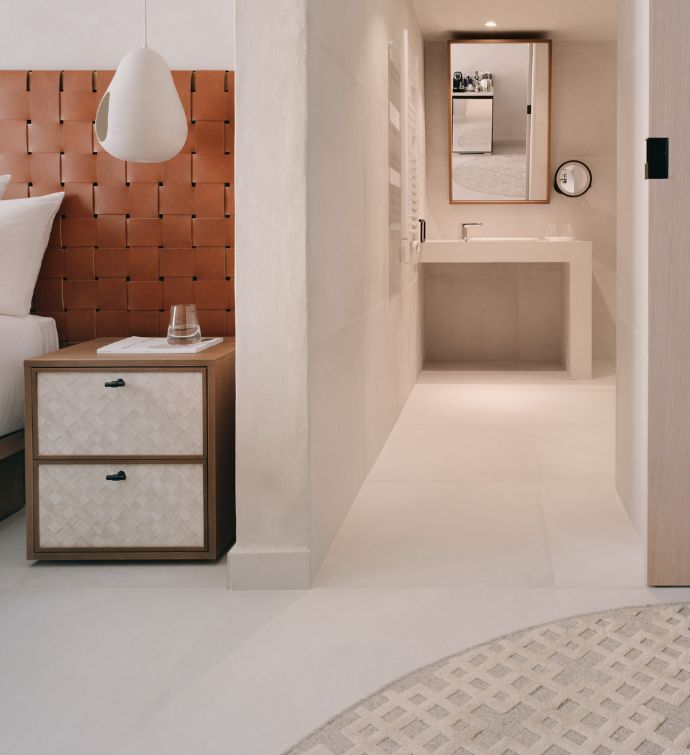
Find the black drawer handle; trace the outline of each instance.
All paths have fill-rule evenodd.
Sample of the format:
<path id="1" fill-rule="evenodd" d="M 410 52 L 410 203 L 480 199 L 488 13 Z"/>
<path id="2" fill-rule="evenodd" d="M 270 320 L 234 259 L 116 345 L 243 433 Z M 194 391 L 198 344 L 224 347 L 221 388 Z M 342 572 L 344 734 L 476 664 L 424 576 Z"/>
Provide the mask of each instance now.
<path id="1" fill-rule="evenodd" d="M 105 382 L 105 387 L 110 388 L 117 388 L 125 386 L 125 382 L 123 378 L 119 378 L 112 381 Z"/>
<path id="2" fill-rule="evenodd" d="M 122 481 L 127 480 L 125 472 L 121 470 L 122 471 L 116 472 L 118 473 L 106 475 L 106 481 Z"/>

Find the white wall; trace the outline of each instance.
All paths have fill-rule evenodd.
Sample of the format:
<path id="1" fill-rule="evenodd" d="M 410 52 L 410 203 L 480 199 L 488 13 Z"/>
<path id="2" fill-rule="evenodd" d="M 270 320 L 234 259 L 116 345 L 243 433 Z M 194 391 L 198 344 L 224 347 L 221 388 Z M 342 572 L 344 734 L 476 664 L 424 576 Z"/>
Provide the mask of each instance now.
<path id="1" fill-rule="evenodd" d="M 650 113 L 649 106 L 649 63 L 650 53 L 649 0 L 630 0 L 619 5 L 618 70 L 618 249 L 617 442 L 616 447 L 617 489 L 629 516 L 640 532 L 646 532 L 647 484 L 648 302 L 649 210 L 649 187 L 644 177 L 645 138 L 649 136 Z"/>
<path id="2" fill-rule="evenodd" d="M 426 44 L 427 70 L 427 174 L 429 238 L 457 238 L 460 222 L 483 221 L 482 235 L 543 236 L 549 223 L 563 228 L 570 222 L 577 237 L 594 242 L 593 343 L 595 359 L 615 360 L 616 230 L 616 46 L 614 42 L 553 42 L 552 137 L 552 171 L 567 158 L 586 161 L 593 173 L 593 187 L 583 198 L 567 198 L 552 191 L 550 205 L 450 205 L 448 201 L 447 81 L 447 47 L 445 41 Z M 438 275 L 427 275 L 426 297 L 427 317 L 426 335 L 428 343 L 445 339 L 432 325 L 456 319 L 456 329 L 462 329 L 463 313 L 448 309 L 473 300 L 483 302 L 490 296 L 499 309 L 491 308 L 496 317 L 487 333 L 474 340 L 469 332 L 453 351 L 456 359 L 467 358 L 468 343 L 476 344 L 472 359 L 506 359 L 518 349 L 518 356 L 524 361 L 541 361 L 558 350 L 560 307 L 560 276 L 554 269 L 516 266 L 492 266 L 491 271 L 459 271 L 457 265 L 429 271 Z M 520 310 L 524 316 L 520 330 L 515 328 L 515 312 Z"/>
<path id="3" fill-rule="evenodd" d="M 236 589 L 306 587 L 309 583 L 309 515 L 307 369 L 307 140 L 306 0 L 281 0 L 279 9 L 273 0 L 239 0 L 237 6 L 236 159 L 236 224 L 237 444 L 237 544 L 230 553 L 231 586 Z"/>
<path id="4" fill-rule="evenodd" d="M 0 4 L 0 69 L 66 69 L 115 68 L 124 54 L 131 49 L 143 45 L 143 0 L 3 0 Z M 234 69 L 234 28 L 235 0 L 148 0 L 148 32 L 149 46 L 162 54 L 172 69 Z"/>
<path id="5" fill-rule="evenodd" d="M 316 572 L 410 392 L 422 363 L 419 274 L 415 266 L 400 265 L 397 248 L 388 249 L 388 42 L 401 40 L 402 28 L 409 28 L 411 45 L 423 66 L 423 39 L 409 1 L 388 0 L 309 0 L 309 395 L 312 573 Z"/>
<path id="6" fill-rule="evenodd" d="M 314 575 L 407 398 L 421 366 L 420 278 L 416 267 L 400 265 L 397 249 L 388 249 L 388 42 L 400 39 L 402 27 L 408 27 L 421 62 L 424 43 L 409 3 L 390 0 L 281 0 L 237 0 L 237 322 L 238 356 L 237 486 L 238 542 L 230 555 L 231 585 L 236 588 L 306 587 Z"/>

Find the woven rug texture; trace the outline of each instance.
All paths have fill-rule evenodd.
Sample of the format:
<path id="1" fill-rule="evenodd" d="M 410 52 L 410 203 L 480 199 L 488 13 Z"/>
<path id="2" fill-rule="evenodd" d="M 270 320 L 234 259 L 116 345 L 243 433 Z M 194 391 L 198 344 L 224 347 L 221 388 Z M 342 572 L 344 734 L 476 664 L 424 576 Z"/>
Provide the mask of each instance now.
<path id="1" fill-rule="evenodd" d="M 290 755 L 374 755 L 387 752 L 402 755 L 546 755 L 632 753 L 643 755 L 669 755 L 690 752 L 690 603 L 629 608 L 570 618 L 521 631 L 460 653 L 406 675 L 348 709 L 290 750 Z"/>

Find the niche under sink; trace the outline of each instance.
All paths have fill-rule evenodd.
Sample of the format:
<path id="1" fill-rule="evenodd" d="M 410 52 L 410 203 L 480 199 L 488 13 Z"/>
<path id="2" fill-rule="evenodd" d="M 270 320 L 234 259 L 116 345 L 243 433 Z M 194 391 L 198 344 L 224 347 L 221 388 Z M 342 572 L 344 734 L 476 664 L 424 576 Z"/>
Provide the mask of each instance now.
<path id="1" fill-rule="evenodd" d="M 467 240 L 428 240 L 421 244 L 420 262 L 449 264 L 516 263 L 561 263 L 564 267 L 564 315 L 563 319 L 564 335 L 564 360 L 571 377 L 575 379 L 591 379 L 592 364 L 592 243 L 588 241 L 543 241 L 533 237 L 478 237 Z"/>

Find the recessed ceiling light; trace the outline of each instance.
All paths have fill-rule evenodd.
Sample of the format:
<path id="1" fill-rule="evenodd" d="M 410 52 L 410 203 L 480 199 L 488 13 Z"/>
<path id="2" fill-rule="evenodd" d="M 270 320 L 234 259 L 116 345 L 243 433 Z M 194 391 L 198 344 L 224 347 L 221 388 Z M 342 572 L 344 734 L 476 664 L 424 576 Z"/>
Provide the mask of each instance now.
<path id="1" fill-rule="evenodd" d="M 495 21 L 491 20 L 487 21 L 484 25 L 486 27 L 492 28 L 497 27 L 497 23 Z"/>

